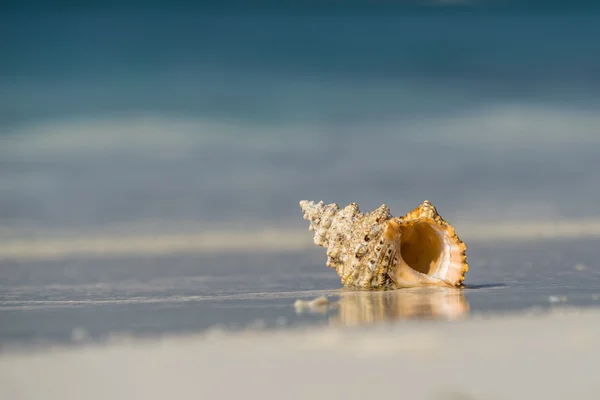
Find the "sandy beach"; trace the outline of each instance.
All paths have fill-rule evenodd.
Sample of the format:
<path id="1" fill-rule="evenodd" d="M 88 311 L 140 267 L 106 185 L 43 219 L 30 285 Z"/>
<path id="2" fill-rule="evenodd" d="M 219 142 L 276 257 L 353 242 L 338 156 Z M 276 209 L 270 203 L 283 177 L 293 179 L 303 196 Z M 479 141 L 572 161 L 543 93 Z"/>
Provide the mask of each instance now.
<path id="1" fill-rule="evenodd" d="M 469 320 L 450 322 L 411 322 L 359 328 L 315 328 L 269 332 L 249 331 L 235 334 L 213 331 L 204 334 L 143 340 L 123 340 L 104 345 L 50 348 L 40 351 L 7 351 L 0 356 L 0 397 L 7 399 L 81 399 L 248 398 L 281 399 L 331 398 L 360 399 L 386 396 L 413 399 L 494 399 L 597 399 L 600 395 L 600 384 L 596 368 L 600 351 L 600 310 L 561 309 L 541 314 L 529 313 L 498 317 L 475 317 Z"/>

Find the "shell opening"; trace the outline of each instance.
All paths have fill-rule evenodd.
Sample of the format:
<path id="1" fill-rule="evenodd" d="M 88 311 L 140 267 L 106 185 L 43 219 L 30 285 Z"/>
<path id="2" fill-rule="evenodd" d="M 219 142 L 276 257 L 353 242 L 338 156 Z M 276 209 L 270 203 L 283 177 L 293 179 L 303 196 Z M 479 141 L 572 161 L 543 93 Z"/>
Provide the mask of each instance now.
<path id="1" fill-rule="evenodd" d="M 429 275 L 434 275 L 438 267 L 444 248 L 444 244 L 437 232 L 436 228 L 430 224 L 425 222 L 418 223 L 401 227 L 402 237 L 402 242 L 400 250 L 400 255 L 404 262 L 411 268 L 421 273 Z"/>

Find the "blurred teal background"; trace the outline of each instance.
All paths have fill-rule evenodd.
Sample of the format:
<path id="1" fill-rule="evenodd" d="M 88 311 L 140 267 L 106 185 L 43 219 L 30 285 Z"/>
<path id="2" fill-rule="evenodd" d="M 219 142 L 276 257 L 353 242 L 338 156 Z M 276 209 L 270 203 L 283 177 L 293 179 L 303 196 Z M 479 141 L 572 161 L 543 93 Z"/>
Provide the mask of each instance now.
<path id="1" fill-rule="evenodd" d="M 0 17 L 0 226 L 12 228 L 47 227 L 71 230 L 151 220 L 178 222 L 189 221 L 245 225 L 284 223 L 301 219 L 297 201 L 303 198 L 341 203 L 358 202 L 364 210 L 386 203 L 399 214 L 428 198 L 450 219 L 563 218 L 597 215 L 594 205 L 600 198 L 600 96 L 600 12 L 593 8 L 536 7 L 523 3 L 469 3 L 380 7 L 355 1 L 347 6 L 286 3 L 288 7 L 259 2 L 255 8 L 230 2 L 195 7 L 164 3 L 82 6 L 28 2 L 6 6 Z"/>

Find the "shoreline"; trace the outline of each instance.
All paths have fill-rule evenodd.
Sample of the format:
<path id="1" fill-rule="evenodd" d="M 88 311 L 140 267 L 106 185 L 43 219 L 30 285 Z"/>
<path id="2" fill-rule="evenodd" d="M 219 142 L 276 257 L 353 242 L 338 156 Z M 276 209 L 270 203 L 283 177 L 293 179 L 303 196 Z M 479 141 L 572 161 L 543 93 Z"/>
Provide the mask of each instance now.
<path id="1" fill-rule="evenodd" d="M 12 237 L 5 232 L 0 239 L 0 260 L 35 260 L 64 259 L 76 256 L 103 257 L 111 256 L 162 255 L 179 253 L 196 254 L 215 254 L 229 252 L 267 252 L 271 253 L 301 251 L 316 248 L 306 226 L 302 225 L 302 229 L 272 226 L 267 226 L 261 229 L 231 228 L 226 230 L 200 229 L 185 232 L 155 233 L 131 233 L 134 227 L 114 233 L 99 232 L 91 234 L 79 234 L 75 232 L 54 232 L 50 235 L 31 236 L 23 235 Z M 453 224 L 466 244 L 474 243 L 551 240 L 555 239 L 600 238 L 600 219 L 596 220 L 573 219 L 575 220 L 515 221 L 475 223 L 471 222 Z"/>

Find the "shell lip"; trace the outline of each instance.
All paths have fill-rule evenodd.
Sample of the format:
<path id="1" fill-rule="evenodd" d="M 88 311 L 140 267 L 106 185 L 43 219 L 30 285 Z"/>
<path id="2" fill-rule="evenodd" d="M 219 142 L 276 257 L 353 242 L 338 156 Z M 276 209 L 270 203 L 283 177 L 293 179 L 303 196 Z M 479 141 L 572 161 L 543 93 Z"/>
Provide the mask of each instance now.
<path id="1" fill-rule="evenodd" d="M 422 273 L 412 268 L 406 264 L 406 268 L 411 270 L 410 272 L 413 279 L 409 280 L 403 279 L 394 279 L 394 272 L 388 272 L 388 275 L 392 281 L 396 284 L 397 288 L 407 288 L 427 286 L 435 285 L 433 286 L 456 287 L 461 287 L 461 284 L 458 286 L 444 279 L 437 276 L 430 275 Z"/>
<path id="2" fill-rule="evenodd" d="M 402 271 L 390 271 L 389 276 L 398 287 L 408 287 L 428 285 L 455 287 L 461 287 L 468 267 L 465 253 L 466 247 L 463 242 L 459 239 L 451 225 L 446 222 L 438 215 L 424 215 L 420 212 L 420 215 L 408 215 L 391 219 L 397 230 L 403 236 L 408 235 L 404 240 L 408 243 L 406 253 L 403 245 L 397 256 L 400 262 L 397 268 Z M 423 246 L 432 250 L 431 251 L 423 250 Z"/>

